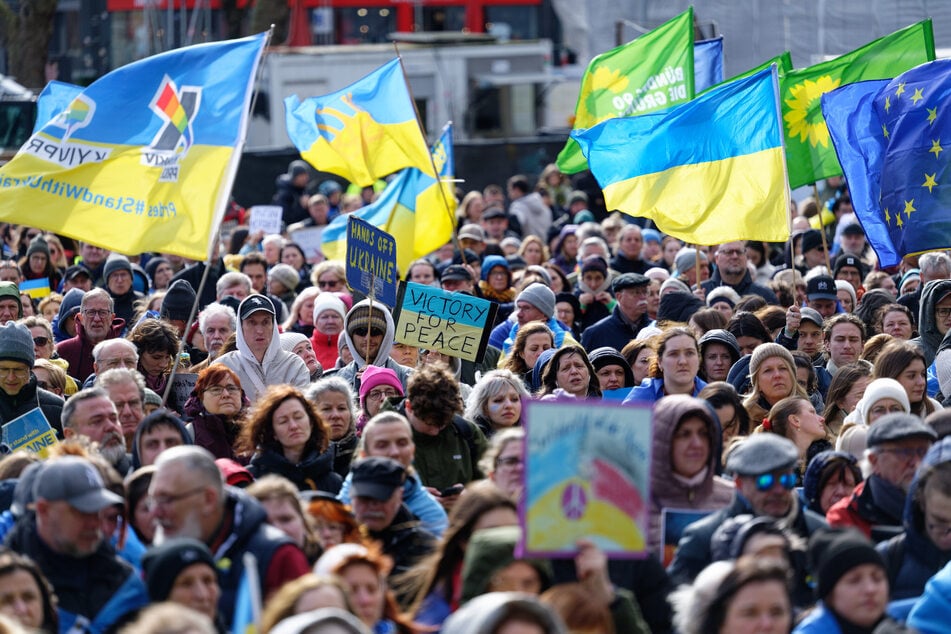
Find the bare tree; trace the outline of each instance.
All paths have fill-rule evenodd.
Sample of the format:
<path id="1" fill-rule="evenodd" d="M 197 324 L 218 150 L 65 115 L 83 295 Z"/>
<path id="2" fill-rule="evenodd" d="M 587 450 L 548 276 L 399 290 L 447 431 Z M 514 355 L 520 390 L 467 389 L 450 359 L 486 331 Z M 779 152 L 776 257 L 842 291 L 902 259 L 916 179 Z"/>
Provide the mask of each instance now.
<path id="1" fill-rule="evenodd" d="M 47 83 L 45 70 L 48 57 L 48 48 L 53 29 L 53 20 L 57 6 L 57 0 L 21 0 L 17 12 L 13 11 L 5 0 L 0 2 L 0 27 L 4 36 L 8 58 L 8 73 L 26 87 L 39 91 Z"/>

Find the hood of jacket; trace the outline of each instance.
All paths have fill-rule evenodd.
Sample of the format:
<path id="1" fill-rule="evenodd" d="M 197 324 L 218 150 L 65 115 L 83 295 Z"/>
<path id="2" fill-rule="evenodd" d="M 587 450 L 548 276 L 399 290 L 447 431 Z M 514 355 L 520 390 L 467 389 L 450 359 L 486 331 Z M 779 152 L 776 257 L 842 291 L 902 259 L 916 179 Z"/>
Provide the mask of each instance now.
<path id="1" fill-rule="evenodd" d="M 713 491 L 713 483 L 720 452 L 716 449 L 722 446 L 721 438 L 722 434 L 718 420 L 703 400 L 684 395 L 670 395 L 658 401 L 654 407 L 653 416 L 653 437 L 651 465 L 652 496 L 657 507 L 675 507 L 682 503 L 692 504 L 710 497 Z M 671 452 L 674 434 L 679 424 L 687 417 L 698 417 L 705 423 L 710 449 L 707 461 L 707 472 L 702 481 L 690 486 L 674 475 Z"/>
<path id="2" fill-rule="evenodd" d="M 192 437 L 183 422 L 175 415 L 163 418 L 159 423 L 147 426 L 140 423 L 135 430 L 131 452 L 133 470 L 141 467 L 139 447 L 141 437 L 146 431 L 150 431 L 153 426 L 161 425 L 164 426 L 174 425 L 181 435 L 184 445 L 194 445 Z"/>
<path id="3" fill-rule="evenodd" d="M 947 562 L 951 557 L 951 551 L 942 551 L 928 539 L 925 527 L 924 510 L 920 503 L 918 490 L 922 479 L 938 465 L 942 463 L 951 461 L 951 437 L 945 437 L 932 445 L 920 464 L 907 495 L 903 515 L 903 524 L 905 531 L 908 549 L 921 560 L 927 562 Z"/>
<path id="4" fill-rule="evenodd" d="M 494 575 L 515 561 L 524 561 L 537 570 L 542 583 L 542 590 L 547 589 L 551 583 L 553 574 L 550 563 L 546 560 L 533 560 L 515 556 L 515 548 L 521 537 L 521 529 L 517 526 L 504 526 L 476 531 L 472 536 L 466 548 L 462 572 L 462 602 L 467 602 L 486 593 L 491 579 Z"/>
<path id="5" fill-rule="evenodd" d="M 943 279 L 930 281 L 925 285 L 921 295 L 918 326 L 919 336 L 919 343 L 925 354 L 927 366 L 932 363 L 944 336 L 938 331 L 934 314 L 935 305 L 940 298 L 951 291 L 951 280 Z"/>
<path id="6" fill-rule="evenodd" d="M 658 309 L 657 321 L 670 320 L 678 322 L 687 322 L 692 315 L 701 309 L 705 307 L 704 302 L 691 293 L 687 293 L 674 291 L 666 294 L 661 298 L 660 305 Z"/>

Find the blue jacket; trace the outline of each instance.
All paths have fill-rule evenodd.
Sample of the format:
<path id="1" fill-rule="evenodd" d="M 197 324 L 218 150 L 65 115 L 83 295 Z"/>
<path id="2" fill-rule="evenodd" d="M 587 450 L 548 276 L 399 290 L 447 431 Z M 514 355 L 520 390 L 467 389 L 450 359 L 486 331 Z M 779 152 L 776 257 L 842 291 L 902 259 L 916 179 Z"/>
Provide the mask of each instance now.
<path id="1" fill-rule="evenodd" d="M 939 463 L 951 461 L 951 438 L 946 437 L 932 446 L 920 464 L 915 478 L 906 497 L 903 519 L 904 532 L 880 544 L 876 547 L 885 560 L 890 582 L 890 597 L 893 601 L 921 596 L 927 581 L 944 567 L 951 559 L 951 551 L 942 551 L 929 539 L 924 528 L 924 512 L 917 500 L 916 492 L 923 476 Z"/>
<path id="2" fill-rule="evenodd" d="M 662 378 L 646 378 L 640 385 L 633 388 L 627 397 L 623 400 L 622 404 L 626 405 L 636 401 L 654 403 L 660 400 L 664 395 L 664 387 Z M 697 377 L 694 378 L 694 389 L 690 396 L 695 396 L 707 385 L 704 381 Z"/>
<path id="3" fill-rule="evenodd" d="M 648 326 L 651 321 L 646 312 L 634 325 L 629 325 L 620 315 L 620 308 L 616 306 L 611 314 L 585 329 L 582 335 L 581 344 L 586 351 L 590 352 L 600 347 L 607 346 L 620 351 L 625 345 L 636 337 L 640 330 Z"/>
<path id="4" fill-rule="evenodd" d="M 420 521 L 423 528 L 437 537 L 441 537 L 448 527 L 448 519 L 445 510 L 423 487 L 417 476 L 409 475 L 404 483 L 403 492 L 403 503 Z M 348 473 L 337 496 L 339 500 L 346 504 L 351 504 L 350 490 L 352 482 L 352 473 Z"/>
<path id="5" fill-rule="evenodd" d="M 826 608 L 824 604 L 820 601 L 816 606 L 799 624 L 793 631 L 793 634 L 841 634 L 841 629 L 836 619 Z"/>
<path id="6" fill-rule="evenodd" d="M 948 616 L 951 612 L 951 565 L 946 565 L 928 581 L 923 594 L 912 609 L 907 620 L 908 625 L 917 629 L 920 634 L 945 634 L 948 629 Z"/>

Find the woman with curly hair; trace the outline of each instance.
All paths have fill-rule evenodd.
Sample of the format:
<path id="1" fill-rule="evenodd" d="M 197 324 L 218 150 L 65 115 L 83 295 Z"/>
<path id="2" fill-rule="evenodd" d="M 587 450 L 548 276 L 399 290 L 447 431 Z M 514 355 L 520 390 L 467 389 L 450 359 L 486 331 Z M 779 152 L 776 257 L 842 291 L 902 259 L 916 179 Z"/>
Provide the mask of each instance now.
<path id="1" fill-rule="evenodd" d="M 179 351 L 179 336 L 175 327 L 166 321 L 154 318 L 146 318 L 138 323 L 131 332 L 128 338 L 137 348 L 139 355 L 137 370 L 143 375 L 147 387 L 159 394 L 163 394 L 171 371 L 172 363 Z"/>
<path id="2" fill-rule="evenodd" d="M 273 473 L 285 477 L 296 485 L 299 490 L 316 490 L 336 493 L 341 488 L 342 478 L 333 471 L 333 451 L 328 451 L 330 442 L 328 430 L 318 417 L 312 405 L 297 388 L 289 385 L 271 386 L 256 403 L 244 423 L 239 436 L 237 449 L 239 453 L 253 454 L 248 469 L 257 478 Z"/>
<path id="3" fill-rule="evenodd" d="M 514 342 L 512 350 L 505 360 L 502 369 L 508 370 L 520 377 L 526 386 L 530 385 L 532 372 L 534 365 L 541 353 L 550 348 L 554 347 L 554 334 L 548 326 L 541 322 L 531 322 L 519 329 Z"/>

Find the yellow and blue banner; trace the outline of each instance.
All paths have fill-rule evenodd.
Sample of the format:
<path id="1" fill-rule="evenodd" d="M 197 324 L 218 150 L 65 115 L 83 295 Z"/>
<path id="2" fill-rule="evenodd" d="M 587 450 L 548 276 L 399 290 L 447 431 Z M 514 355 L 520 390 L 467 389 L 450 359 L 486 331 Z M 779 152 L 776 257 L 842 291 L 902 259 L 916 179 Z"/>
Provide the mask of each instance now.
<path id="1" fill-rule="evenodd" d="M 128 255 L 157 250 L 199 260 L 207 259 L 216 228 L 224 212 L 244 142 L 254 78 L 266 41 L 266 33 L 242 39 L 198 45 L 170 51 L 115 69 L 72 97 L 64 109 L 53 103 L 45 116 L 52 115 L 0 171 L 0 220 L 32 226 L 68 236 Z"/>
<path id="2" fill-rule="evenodd" d="M 844 86 L 822 96 L 821 107 L 838 158 L 848 182 L 855 212 L 883 268 L 897 265 L 905 255 L 951 248 L 951 224 L 946 213 L 951 203 L 951 113 L 948 105 L 951 98 L 951 59 L 942 59 L 920 65 L 890 80 L 864 81 Z"/>
<path id="3" fill-rule="evenodd" d="M 438 175 L 441 179 L 453 179 L 455 174 L 453 134 L 453 124 L 450 120 L 444 127 L 432 150 L 433 159 Z"/>
<path id="4" fill-rule="evenodd" d="M 399 59 L 394 59 L 360 80 L 341 90 L 324 96 L 308 98 L 301 102 L 296 94 L 285 99 L 285 122 L 289 137 L 304 159 L 318 170 L 336 174 L 362 187 L 370 185 L 376 180 L 408 167 L 413 167 L 429 174 L 433 173 L 432 161 L 416 116 L 415 110 Z"/>
<path id="5" fill-rule="evenodd" d="M 662 231 L 690 243 L 708 245 L 743 239 L 782 242 L 789 238 L 788 197 L 776 68 L 772 66 L 751 76 L 715 87 L 691 101 L 660 113 L 607 120 L 587 130 L 574 130 L 571 136 L 579 142 L 593 173 L 603 189 L 607 208 L 652 219 Z"/>
<path id="6" fill-rule="evenodd" d="M 20 282 L 18 286 L 21 293 L 26 293 L 33 299 L 38 299 L 46 297 L 51 293 L 50 283 L 48 277 L 44 277 L 31 280 L 27 280 Z"/>
<path id="7" fill-rule="evenodd" d="M 40 408 L 35 408 L 8 422 L 2 426 L 2 442 L 9 447 L 11 451 L 23 449 L 38 454 L 43 458 L 47 456 L 49 448 L 57 443 L 56 432 L 52 428 Z"/>

